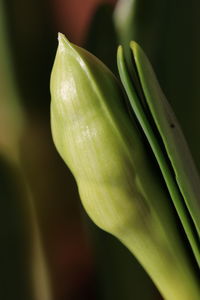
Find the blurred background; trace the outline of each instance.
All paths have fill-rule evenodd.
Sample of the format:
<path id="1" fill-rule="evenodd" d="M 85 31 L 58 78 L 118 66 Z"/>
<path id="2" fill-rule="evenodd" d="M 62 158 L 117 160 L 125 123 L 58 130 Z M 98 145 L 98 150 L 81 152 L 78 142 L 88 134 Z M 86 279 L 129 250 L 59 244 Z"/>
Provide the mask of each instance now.
<path id="1" fill-rule="evenodd" d="M 0 0 L 0 201 L 1 205 L 0 228 L 0 257 L 1 261 L 0 276 L 0 298 L 6 300 L 109 300 L 131 300 L 135 299 L 148 300 L 157 300 L 162 299 L 148 276 L 127 249 L 114 238 L 96 227 L 89 219 L 82 208 L 74 179 L 56 151 L 52 141 L 50 126 L 50 102 L 49 81 L 57 46 L 57 31 L 64 33 L 70 41 L 84 47 L 97 56 L 117 75 L 116 58 L 116 50 L 119 43 L 124 45 L 129 56 L 128 46 L 131 39 L 138 41 L 150 57 L 162 87 L 169 98 L 183 128 L 198 166 L 198 142 L 200 135 L 198 128 L 199 89 L 198 75 L 200 63 L 198 55 L 200 46 L 197 29 L 200 21 L 198 1 L 179 1 L 179 11 L 172 0 L 8 0 Z"/>

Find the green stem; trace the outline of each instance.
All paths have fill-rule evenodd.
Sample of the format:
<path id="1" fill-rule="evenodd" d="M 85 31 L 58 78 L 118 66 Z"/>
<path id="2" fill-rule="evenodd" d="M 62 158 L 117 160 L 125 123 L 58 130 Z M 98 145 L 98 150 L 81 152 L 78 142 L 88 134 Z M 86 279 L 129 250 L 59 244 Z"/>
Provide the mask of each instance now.
<path id="1" fill-rule="evenodd" d="M 163 237 L 163 248 L 160 242 L 160 233 L 158 237 L 158 241 L 156 241 L 156 234 L 154 235 L 154 239 L 152 239 L 152 235 L 149 231 L 149 239 L 145 231 L 143 239 L 141 231 L 137 232 L 134 230 L 128 230 L 121 235 L 120 239 L 135 256 L 150 276 L 161 293 L 166 300 L 199 300 L 200 294 L 199 282 L 195 275 L 195 273 L 190 265 L 182 248 L 178 248 L 175 240 L 171 242 L 171 247 L 166 246 L 167 243 Z M 155 228 L 160 225 L 155 224 L 151 227 Z"/>

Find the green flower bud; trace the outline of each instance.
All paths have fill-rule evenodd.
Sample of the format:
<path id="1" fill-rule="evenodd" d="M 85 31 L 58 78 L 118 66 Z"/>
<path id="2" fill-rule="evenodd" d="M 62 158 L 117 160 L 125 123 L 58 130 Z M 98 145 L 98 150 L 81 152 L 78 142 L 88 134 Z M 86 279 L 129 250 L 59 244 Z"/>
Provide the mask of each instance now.
<path id="1" fill-rule="evenodd" d="M 169 200 L 169 196 L 157 167 L 157 163 L 153 161 L 148 148 L 136 124 L 128 114 L 121 89 L 118 82 L 110 71 L 96 58 L 86 51 L 68 42 L 63 35 L 59 33 L 59 45 L 51 77 L 51 123 L 54 142 L 60 154 L 73 173 L 77 182 L 81 199 L 88 214 L 99 227 L 114 235 L 124 243 L 137 258 L 149 274 L 166 299 L 173 300 L 187 300 L 191 299 L 195 300 L 199 299 L 198 285 L 179 233 L 177 229 L 174 212 Z"/>

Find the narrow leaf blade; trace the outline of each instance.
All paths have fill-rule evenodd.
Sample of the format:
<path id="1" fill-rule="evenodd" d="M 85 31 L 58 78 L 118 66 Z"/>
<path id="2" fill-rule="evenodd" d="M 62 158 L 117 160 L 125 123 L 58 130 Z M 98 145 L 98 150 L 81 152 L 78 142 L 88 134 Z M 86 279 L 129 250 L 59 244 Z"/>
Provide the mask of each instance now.
<path id="1" fill-rule="evenodd" d="M 154 154 L 156 158 L 161 171 L 167 186 L 168 190 L 177 212 L 182 224 L 191 246 L 194 254 L 196 258 L 198 265 L 200 265 L 200 259 L 199 242 L 195 231 L 189 214 L 184 202 L 183 197 L 178 186 L 173 173 L 170 163 L 167 156 L 167 152 L 163 152 L 163 148 L 161 146 L 158 138 L 159 132 L 155 132 L 148 117 L 148 113 L 145 111 L 143 103 L 146 99 L 140 99 L 139 95 L 142 95 L 143 91 L 138 91 L 140 81 L 139 77 L 135 87 L 128 71 L 123 53 L 122 47 L 119 47 L 118 52 L 118 67 L 121 79 L 129 99 L 132 108 L 151 147 Z M 137 74 L 137 70 L 135 70 L 134 74 Z"/>

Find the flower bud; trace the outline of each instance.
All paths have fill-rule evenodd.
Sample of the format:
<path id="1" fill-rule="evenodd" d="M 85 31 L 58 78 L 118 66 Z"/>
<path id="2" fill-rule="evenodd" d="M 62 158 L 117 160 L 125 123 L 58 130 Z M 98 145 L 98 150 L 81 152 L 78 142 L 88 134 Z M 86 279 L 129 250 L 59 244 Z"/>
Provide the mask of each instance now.
<path id="1" fill-rule="evenodd" d="M 189 300 L 191 295 L 197 300 L 199 295 L 196 281 L 179 233 L 176 227 L 176 222 L 173 209 L 169 201 L 169 195 L 162 180 L 156 163 L 149 154 L 149 150 L 136 124 L 128 113 L 120 86 L 113 74 L 96 57 L 84 50 L 68 42 L 63 35 L 59 33 L 59 45 L 51 77 L 51 123 L 54 142 L 61 156 L 71 170 L 77 182 L 81 200 L 88 214 L 99 227 L 114 235 L 124 243 L 137 258 L 149 274 L 166 299 L 173 300 Z"/>

